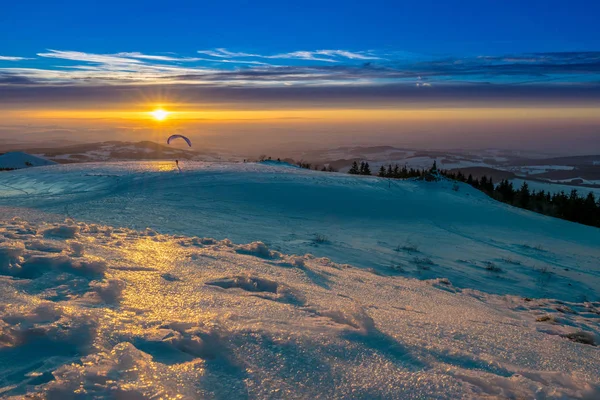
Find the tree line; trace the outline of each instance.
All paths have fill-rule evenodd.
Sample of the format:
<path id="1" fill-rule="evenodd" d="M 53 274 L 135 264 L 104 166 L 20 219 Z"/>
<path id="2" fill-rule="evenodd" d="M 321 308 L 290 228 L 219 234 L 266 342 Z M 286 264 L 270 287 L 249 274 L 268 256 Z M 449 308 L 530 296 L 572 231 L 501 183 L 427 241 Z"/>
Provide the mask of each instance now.
<path id="1" fill-rule="evenodd" d="M 575 188 L 568 194 L 563 191 L 554 193 L 543 191 L 530 190 L 529 186 L 526 181 L 518 188 L 514 187 L 513 183 L 505 179 L 495 185 L 491 177 L 483 176 L 478 179 L 470 175 L 466 176 L 460 172 L 452 173 L 441 170 L 441 174 L 451 179 L 467 183 L 499 201 L 518 207 L 539 213 L 591 226 L 600 227 L 600 198 L 597 199 L 592 191 L 586 195 L 581 196 Z"/>
<path id="2" fill-rule="evenodd" d="M 443 170 L 438 170 L 435 160 L 431 169 L 422 169 L 408 168 L 397 164 L 380 167 L 377 176 L 382 178 L 401 179 L 414 178 L 428 180 L 434 180 L 442 176 L 450 179 L 468 184 L 498 201 L 542 214 L 600 228 L 600 197 L 596 198 L 593 192 L 582 196 L 575 188 L 568 194 L 563 191 L 559 193 L 531 190 L 525 181 L 518 189 L 507 179 L 502 180 L 497 184 L 493 183 L 493 178 L 485 175 L 475 179 L 471 174 L 467 176 L 460 171 L 456 172 L 450 172 Z M 356 175 L 372 175 L 368 162 L 359 163 L 354 161 L 348 173 Z M 456 185 L 454 190 L 459 190 Z"/>
<path id="3" fill-rule="evenodd" d="M 449 172 L 445 170 L 438 170 L 435 160 L 430 169 L 421 169 L 409 168 L 396 164 L 379 167 L 377 177 L 396 179 L 405 179 L 414 178 L 428 180 L 435 180 L 442 176 L 452 180 L 466 183 L 479 190 L 498 201 L 542 214 L 600 228 L 600 197 L 596 198 L 592 191 L 586 196 L 581 196 L 575 188 L 567 195 L 563 190 L 559 193 L 552 193 L 543 191 L 530 190 L 529 186 L 526 181 L 518 188 L 514 187 L 513 183 L 506 179 L 502 180 L 496 185 L 491 177 L 485 175 L 475 179 L 470 173 L 467 177 L 461 171 L 455 172 Z M 348 173 L 355 175 L 372 175 L 369 163 L 354 161 Z M 332 172 L 338 172 L 330 167 L 322 167 L 301 161 L 296 163 L 299 167 Z M 454 190 L 459 190 L 457 185 Z"/>

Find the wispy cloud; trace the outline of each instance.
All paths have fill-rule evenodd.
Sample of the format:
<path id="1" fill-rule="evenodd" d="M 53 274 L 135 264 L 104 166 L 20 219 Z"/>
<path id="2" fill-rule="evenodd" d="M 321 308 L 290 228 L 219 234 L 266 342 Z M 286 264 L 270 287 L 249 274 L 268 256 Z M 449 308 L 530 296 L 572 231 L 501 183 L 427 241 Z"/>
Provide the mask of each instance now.
<path id="1" fill-rule="evenodd" d="M 181 58 L 169 56 L 159 55 L 150 55 L 144 54 L 137 52 L 123 52 L 115 54 L 115 56 L 139 59 L 143 59 L 161 61 L 187 62 L 193 62 L 201 60 L 200 58 L 190 57 L 181 57 Z"/>
<path id="2" fill-rule="evenodd" d="M 240 58 L 252 58 L 275 59 L 287 59 L 328 62 L 331 63 L 339 62 L 343 59 L 356 60 L 378 60 L 382 58 L 366 52 L 353 52 L 345 50 L 326 50 L 304 51 L 296 51 L 269 55 L 265 54 L 238 52 L 233 52 L 223 48 L 219 48 L 211 50 L 200 50 L 198 53 L 218 58 L 227 58 L 231 59 Z"/>
<path id="3" fill-rule="evenodd" d="M 578 86 L 600 82 L 600 52 L 539 53 L 466 57 L 407 57 L 402 53 L 368 51 L 326 50 L 300 51 L 263 55 L 251 52 L 235 52 L 222 48 L 198 51 L 203 57 L 186 57 L 171 53 L 149 54 L 138 52 L 122 52 L 111 54 L 100 54 L 66 50 L 48 50 L 37 54 L 44 62 L 37 60 L 35 68 L 23 63 L 0 68 L 0 85 L 60 84 L 65 85 L 101 85 L 134 84 L 173 85 L 177 84 L 230 87 L 288 87 L 377 86 L 406 84 L 413 87 L 426 88 L 452 84 L 457 85 L 487 84 L 504 85 L 526 85 L 544 83 Z M 269 60 L 277 60 L 277 65 L 271 64 Z M 64 61 L 56 66 L 56 60 Z"/>
<path id="4" fill-rule="evenodd" d="M 226 58 L 257 57 L 261 57 L 261 55 L 257 54 L 238 52 L 232 52 L 227 50 L 223 48 L 219 48 L 212 50 L 200 50 L 196 52 L 203 54 L 214 57 L 222 58 Z"/>
<path id="5" fill-rule="evenodd" d="M 4 56 L 0 55 L 0 61 L 17 61 L 28 60 L 29 58 L 20 57 L 10 56 Z"/>
<path id="6" fill-rule="evenodd" d="M 107 55 L 90 53 L 75 51 L 65 51 L 48 49 L 48 52 L 40 53 L 36 54 L 40 57 L 49 58 L 53 58 L 76 61 L 106 64 L 141 64 L 142 61 L 133 58 L 116 55 Z"/>

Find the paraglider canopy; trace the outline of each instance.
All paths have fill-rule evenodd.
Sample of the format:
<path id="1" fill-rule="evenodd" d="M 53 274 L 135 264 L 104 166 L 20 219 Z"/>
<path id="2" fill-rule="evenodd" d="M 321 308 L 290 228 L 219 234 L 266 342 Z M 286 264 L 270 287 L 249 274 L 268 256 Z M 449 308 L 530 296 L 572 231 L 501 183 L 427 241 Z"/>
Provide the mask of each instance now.
<path id="1" fill-rule="evenodd" d="M 193 147 L 192 146 L 191 140 L 186 137 L 182 135 L 176 134 L 172 135 L 167 139 L 167 144 L 170 144 L 172 140 L 180 138 L 186 141 L 189 147 Z"/>

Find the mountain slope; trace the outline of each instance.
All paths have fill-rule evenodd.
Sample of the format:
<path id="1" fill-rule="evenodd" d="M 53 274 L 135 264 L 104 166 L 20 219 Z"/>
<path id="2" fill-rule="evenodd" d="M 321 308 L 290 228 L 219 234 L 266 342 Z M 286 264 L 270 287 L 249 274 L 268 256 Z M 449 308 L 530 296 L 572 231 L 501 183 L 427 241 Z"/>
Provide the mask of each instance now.
<path id="1" fill-rule="evenodd" d="M 220 160 L 220 155 L 204 149 L 184 149 L 173 146 L 169 146 L 149 141 L 134 142 L 114 141 L 106 141 L 108 142 L 90 143 L 73 145 L 61 147 L 28 149 L 27 151 L 53 160 L 59 163 L 73 163 L 101 161 L 134 160 L 171 160 L 178 159 L 187 160 L 199 157 L 208 160 Z"/>
<path id="2" fill-rule="evenodd" d="M 81 398 L 197 398 L 466 399 L 499 398 L 594 399 L 600 397 L 600 325 L 600 230 L 527 212 L 498 203 L 467 185 L 454 186 L 452 182 L 402 181 L 311 171 L 280 163 L 213 163 L 181 161 L 181 173 L 172 162 L 131 162 L 57 165 L 0 173 L 0 397 L 11 399 L 29 397 L 46 399 Z"/>
<path id="3" fill-rule="evenodd" d="M 467 185 L 460 185 L 458 191 L 454 191 L 450 182 L 391 181 L 377 178 L 318 172 L 276 165 L 182 162 L 183 173 L 178 173 L 173 162 L 124 163 L 67 165 L 24 171 L 16 171 L 0 176 L 0 204 L 32 207 L 84 221 L 138 229 L 152 228 L 164 233 L 232 240 L 238 244 L 261 240 L 274 249 L 290 254 L 311 254 L 393 275 L 424 279 L 446 277 L 456 286 L 481 290 L 491 293 L 520 295 L 526 297 L 549 297 L 572 301 L 600 300 L 600 233 L 598 229 L 540 215 L 499 203 Z"/>
<path id="4" fill-rule="evenodd" d="M 21 152 L 11 152 L 0 155 L 0 169 L 20 169 L 24 168 L 42 166 L 46 166 L 56 164 L 55 162 L 39 157 L 29 154 Z"/>

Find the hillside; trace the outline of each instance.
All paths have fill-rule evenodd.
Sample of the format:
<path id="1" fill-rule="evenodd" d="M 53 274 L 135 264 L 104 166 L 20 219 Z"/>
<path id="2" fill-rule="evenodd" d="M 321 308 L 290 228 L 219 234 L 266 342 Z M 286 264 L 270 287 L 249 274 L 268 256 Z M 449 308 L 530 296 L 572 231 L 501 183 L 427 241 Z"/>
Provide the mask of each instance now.
<path id="1" fill-rule="evenodd" d="M 105 142 L 90 143 L 48 148 L 31 148 L 26 151 L 32 154 L 36 154 L 59 163 L 72 163 L 106 161 L 133 160 L 172 160 L 177 159 L 188 160 L 200 157 L 205 160 L 220 160 L 222 156 L 210 150 L 200 149 L 183 149 L 172 146 L 168 146 L 150 141 L 133 142 L 119 141 L 109 141 Z"/>
<path id="2" fill-rule="evenodd" d="M 496 203 L 465 184 L 455 191 L 450 182 L 396 181 L 311 171 L 277 164 L 183 162 L 180 174 L 171 162 L 133 162 L 60 165 L 0 174 L 0 390 L 4 398 L 68 398 L 74 391 L 88 398 L 325 398 L 456 399 L 502 398 L 591 399 L 600 396 L 600 365 L 598 317 L 600 313 L 600 235 L 596 229 L 538 215 Z"/>
<path id="3" fill-rule="evenodd" d="M 553 193 L 563 191 L 569 192 L 576 188 L 580 193 L 599 192 L 600 188 L 600 155 L 561 157 L 549 157 L 545 154 L 494 149 L 486 149 L 474 151 L 464 150 L 428 151 L 388 146 L 359 146 L 355 147 L 343 147 L 327 150 L 307 152 L 291 155 L 297 159 L 301 159 L 314 165 L 328 165 L 342 172 L 348 172 L 353 162 L 368 162 L 372 171 L 377 171 L 381 166 L 398 165 L 402 167 L 421 169 L 429 169 L 435 160 L 438 168 L 454 172 L 461 171 L 467 176 L 471 173 L 474 177 L 491 176 L 495 182 L 506 179 L 522 182 L 524 180 L 535 186 L 544 186 L 546 191 Z"/>
<path id="4" fill-rule="evenodd" d="M 41 166 L 46 166 L 56 164 L 55 162 L 39 157 L 29 154 L 21 152 L 11 152 L 0 155 L 0 170 L 5 169 L 9 170 L 14 169 L 18 169 Z"/>
<path id="5" fill-rule="evenodd" d="M 448 278 L 457 286 L 481 289 L 495 293 L 508 293 L 531 297 L 555 296 L 565 300 L 577 300 L 595 293 L 600 284 L 600 276 L 582 272 L 598 269 L 600 237 L 596 228 L 587 227 L 517 209 L 497 202 L 465 184 L 455 193 L 450 182 L 429 183 L 410 181 L 390 181 L 372 177 L 360 177 L 262 164 L 181 162 L 183 173 L 177 173 L 173 162 L 124 162 L 55 166 L 51 168 L 12 172 L 1 176 L 0 204 L 32 207 L 85 221 L 139 229 L 150 227 L 165 233 L 210 237 L 244 243 L 260 240 L 277 250 L 292 254 L 309 253 L 366 268 L 374 268 L 381 272 L 424 279 L 441 277 Z M 546 268 L 553 273 L 547 283 L 539 286 L 540 271 Z M 498 274 L 486 271 L 486 263 L 493 263 L 504 272 Z"/>

